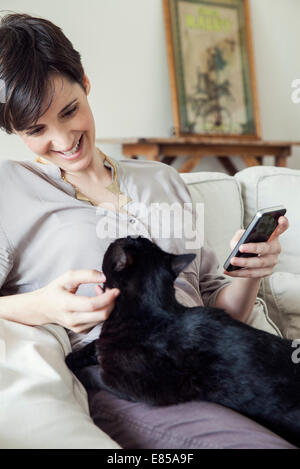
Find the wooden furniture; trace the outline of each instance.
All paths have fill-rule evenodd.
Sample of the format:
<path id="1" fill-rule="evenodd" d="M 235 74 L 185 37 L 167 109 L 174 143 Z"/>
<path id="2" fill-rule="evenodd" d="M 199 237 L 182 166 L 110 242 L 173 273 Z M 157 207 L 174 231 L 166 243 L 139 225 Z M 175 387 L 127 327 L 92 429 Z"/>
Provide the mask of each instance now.
<path id="1" fill-rule="evenodd" d="M 233 175 L 238 171 L 229 157 L 241 157 L 247 167 L 262 165 L 264 156 L 274 156 L 274 166 L 287 167 L 287 159 L 291 154 L 291 149 L 293 145 L 300 145 L 300 142 L 286 142 L 274 141 L 274 142 L 258 140 L 239 141 L 216 137 L 210 138 L 198 137 L 145 138 L 118 140 L 97 140 L 97 144 L 106 143 L 121 144 L 123 155 L 128 158 L 136 158 L 143 156 L 150 160 L 161 161 L 167 164 L 171 164 L 175 158 L 189 157 L 179 168 L 179 172 L 189 172 L 193 170 L 200 160 L 204 157 L 217 157 L 229 174 Z"/>

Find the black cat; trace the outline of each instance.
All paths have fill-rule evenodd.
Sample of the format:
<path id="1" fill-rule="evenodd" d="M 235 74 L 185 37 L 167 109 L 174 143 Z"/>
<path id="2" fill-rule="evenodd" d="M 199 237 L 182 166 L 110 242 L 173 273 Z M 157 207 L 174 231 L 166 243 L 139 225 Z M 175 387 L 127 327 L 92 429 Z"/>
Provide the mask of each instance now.
<path id="1" fill-rule="evenodd" d="M 300 447 L 300 365 L 294 364 L 291 357 L 293 350 L 290 341 L 253 328 L 230 317 L 224 310 L 207 307 L 188 308 L 178 303 L 175 298 L 174 279 L 194 258 L 194 254 L 176 255 L 166 253 L 146 238 L 120 238 L 110 245 L 104 257 L 103 266 L 107 287 L 121 289 L 114 309 L 104 324 L 99 338 L 82 349 L 69 355 L 66 359 L 67 364 L 87 388 L 95 387 L 107 390 L 124 399 L 143 402 L 153 405 L 169 405 L 194 400 L 202 400 L 214 402 L 235 410 L 262 424 L 294 444 Z"/>

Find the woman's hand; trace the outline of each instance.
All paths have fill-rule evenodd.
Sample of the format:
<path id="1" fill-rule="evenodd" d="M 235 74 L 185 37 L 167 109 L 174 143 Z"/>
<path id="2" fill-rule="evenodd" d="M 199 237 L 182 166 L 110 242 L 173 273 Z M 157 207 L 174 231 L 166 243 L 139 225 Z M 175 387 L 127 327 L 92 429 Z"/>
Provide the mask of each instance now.
<path id="1" fill-rule="evenodd" d="M 224 274 L 232 277 L 253 278 L 262 278 L 270 275 L 277 264 L 279 255 L 281 251 L 281 247 L 279 237 L 282 234 L 288 229 L 289 225 L 288 219 L 284 216 L 281 216 L 278 221 L 278 226 L 267 242 L 255 243 L 249 243 L 241 245 L 239 249 L 240 252 L 255 253 L 259 255 L 255 257 L 243 258 L 236 257 L 232 258 L 231 263 L 232 265 L 244 267 L 236 271 L 228 272 L 224 270 Z M 238 230 L 230 242 L 231 249 L 234 249 L 237 243 L 240 239 L 245 230 Z"/>
<path id="2" fill-rule="evenodd" d="M 107 319 L 114 307 L 115 299 L 120 292 L 118 289 L 107 289 L 104 293 L 98 284 L 104 282 L 105 278 L 104 274 L 96 270 L 70 270 L 53 281 L 43 288 L 27 294 L 27 298 L 31 297 L 31 308 L 30 315 L 33 319 L 33 325 L 41 325 L 49 323 L 54 323 L 60 325 L 77 333 L 82 333 L 87 332 L 95 326 Z M 96 283 L 95 291 L 96 295 L 93 297 L 80 296 L 75 294 L 79 286 L 86 283 Z M 29 323 L 27 320 L 23 323 Z"/>

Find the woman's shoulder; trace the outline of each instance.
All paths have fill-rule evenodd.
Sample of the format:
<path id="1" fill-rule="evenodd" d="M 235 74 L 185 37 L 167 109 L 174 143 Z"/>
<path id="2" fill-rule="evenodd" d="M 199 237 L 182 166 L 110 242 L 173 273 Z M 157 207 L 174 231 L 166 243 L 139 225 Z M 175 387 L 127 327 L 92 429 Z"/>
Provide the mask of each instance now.
<path id="1" fill-rule="evenodd" d="M 25 168 L 29 168 L 34 164 L 30 161 L 22 161 L 10 159 L 1 159 L 0 162 L 0 175 L 6 172 L 15 171 L 22 172 Z"/>
<path id="2" fill-rule="evenodd" d="M 12 178 L 19 177 L 26 178 L 26 174 L 29 175 L 33 173 L 42 175 L 41 174 L 45 172 L 44 165 L 39 164 L 39 163 L 28 160 L 20 161 L 22 160 L 4 159 L 0 161 L 0 180 L 8 177 Z"/>
<path id="3" fill-rule="evenodd" d="M 124 171 L 129 173 L 132 175 L 136 174 L 137 176 L 142 177 L 147 179 L 155 176 L 160 177 L 164 177 L 164 180 L 174 180 L 178 182 L 184 182 L 177 170 L 171 166 L 158 161 L 148 160 L 127 159 L 123 159 L 118 162 Z"/>
<path id="4" fill-rule="evenodd" d="M 0 162 L 0 167 L 1 171 L 4 170 L 4 171 L 9 169 L 13 167 L 20 162 L 14 160 L 8 159 L 1 159 Z"/>
<path id="5" fill-rule="evenodd" d="M 125 167 L 135 167 L 141 169 L 155 170 L 162 169 L 169 169 L 172 167 L 159 161 L 153 160 L 149 160 L 130 158 L 126 158 L 128 159 L 122 159 L 118 160 L 119 164 Z"/>
<path id="6" fill-rule="evenodd" d="M 5 160 L 0 160 L 0 180 L 1 186 L 6 185 L 6 183 L 8 183 L 13 179 L 15 179 L 17 173 L 18 174 L 21 170 L 22 166 L 20 161 L 13 160 L 9 159 L 3 159 Z"/>
<path id="7" fill-rule="evenodd" d="M 24 161 L 8 159 L 0 160 L 0 185 L 1 195 L 5 194 L 8 198 L 13 192 L 15 200 L 18 198 L 16 194 L 22 194 L 25 188 L 28 192 L 29 188 L 34 191 L 34 188 L 39 187 L 42 181 L 46 176 L 44 168 L 39 168 L 39 164 L 29 160 Z"/>
<path id="8" fill-rule="evenodd" d="M 142 160 L 129 159 L 127 160 L 119 160 L 119 164 L 127 181 L 129 181 L 142 192 L 146 188 L 151 190 L 155 197 L 159 197 L 163 200 L 176 200 L 186 202 L 190 202 L 190 193 L 183 179 L 176 169 L 164 163 L 156 161 Z"/>

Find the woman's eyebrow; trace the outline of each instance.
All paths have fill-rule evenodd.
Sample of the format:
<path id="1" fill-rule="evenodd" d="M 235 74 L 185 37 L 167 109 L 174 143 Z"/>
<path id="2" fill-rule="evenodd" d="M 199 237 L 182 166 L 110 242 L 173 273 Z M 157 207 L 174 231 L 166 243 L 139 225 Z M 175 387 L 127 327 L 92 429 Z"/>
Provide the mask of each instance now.
<path id="1" fill-rule="evenodd" d="M 78 98 L 75 98 L 74 100 L 67 105 L 61 110 L 59 114 L 63 113 L 63 112 L 69 108 L 70 106 L 76 102 Z"/>
<path id="2" fill-rule="evenodd" d="M 77 98 L 75 98 L 75 99 L 65 106 L 59 113 L 60 114 L 62 114 L 64 112 L 73 104 L 79 99 Z M 27 128 L 27 130 L 31 130 L 42 126 L 45 124 L 40 123 L 42 124 L 39 124 L 33 125 Z"/>

